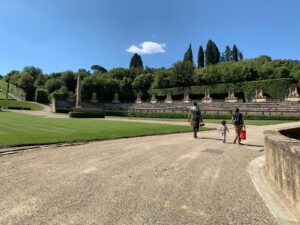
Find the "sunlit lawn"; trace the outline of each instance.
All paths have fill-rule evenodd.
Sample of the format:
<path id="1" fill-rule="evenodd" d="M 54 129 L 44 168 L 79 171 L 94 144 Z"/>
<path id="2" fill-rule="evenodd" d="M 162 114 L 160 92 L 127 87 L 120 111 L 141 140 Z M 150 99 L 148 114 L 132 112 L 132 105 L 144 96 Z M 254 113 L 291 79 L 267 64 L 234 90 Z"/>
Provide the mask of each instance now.
<path id="1" fill-rule="evenodd" d="M 129 137 L 151 135 L 185 132 L 191 132 L 191 126 L 170 125 L 160 124 L 153 124 L 133 122 L 124 122 L 95 119 L 68 119 L 70 118 L 60 119 L 46 118 L 10 112 L 0 112 L 0 147 L 9 146 L 24 145 L 41 144 L 67 142 L 98 140 L 104 140 Z"/>

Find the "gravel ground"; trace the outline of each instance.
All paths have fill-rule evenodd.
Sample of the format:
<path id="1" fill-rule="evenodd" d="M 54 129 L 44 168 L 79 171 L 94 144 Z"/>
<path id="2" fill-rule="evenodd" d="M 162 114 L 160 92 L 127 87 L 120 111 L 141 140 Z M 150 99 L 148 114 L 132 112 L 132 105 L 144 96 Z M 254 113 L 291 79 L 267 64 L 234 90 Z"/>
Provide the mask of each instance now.
<path id="1" fill-rule="evenodd" d="M 215 131 L 203 132 L 198 139 L 193 139 L 191 134 L 178 134 L 95 142 L 76 146 L 54 147 L 46 147 L 36 150 L 21 151 L 10 155 L 4 155 L 0 157 L 0 211 L 0 224 L 7 225 L 72 224 L 93 225 L 138 225 L 147 224 L 151 225 L 162 224 L 178 225 L 185 224 L 191 225 L 200 224 L 277 224 L 253 186 L 248 171 L 249 162 L 264 153 L 257 151 L 262 146 L 256 145 L 262 143 L 261 128 L 247 128 L 254 135 L 242 146 L 221 142 Z M 228 139 L 232 140 L 233 129 Z"/>

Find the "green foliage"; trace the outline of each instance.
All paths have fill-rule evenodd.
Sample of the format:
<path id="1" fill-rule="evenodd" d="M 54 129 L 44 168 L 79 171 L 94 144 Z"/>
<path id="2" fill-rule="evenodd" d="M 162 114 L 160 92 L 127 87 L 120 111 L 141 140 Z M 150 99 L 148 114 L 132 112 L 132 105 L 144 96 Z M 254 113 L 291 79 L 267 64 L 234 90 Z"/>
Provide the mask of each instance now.
<path id="1" fill-rule="evenodd" d="M 202 46 L 200 46 L 198 52 L 198 61 L 197 59 L 198 64 L 198 68 L 203 68 L 204 66 L 204 59 L 205 61 L 204 51 Z"/>
<path id="2" fill-rule="evenodd" d="M 135 91 L 142 94 L 142 95 L 146 95 L 147 93 L 147 89 L 148 91 L 150 87 L 152 82 L 153 78 L 151 74 L 144 74 L 137 76 L 134 80 L 132 84 L 132 85 Z"/>
<path id="3" fill-rule="evenodd" d="M 225 53 L 225 61 L 228 62 L 232 60 L 232 54 L 231 50 L 229 46 L 226 46 Z"/>
<path id="4" fill-rule="evenodd" d="M 188 61 L 179 61 L 173 65 L 172 74 L 171 72 L 170 82 L 173 87 L 183 87 L 188 86 L 192 84 L 193 78 L 192 80 L 194 73 L 195 69 L 194 64 Z"/>
<path id="5" fill-rule="evenodd" d="M 25 100 L 25 97 L 26 95 L 24 91 L 16 86 L 12 84 L 7 83 L 4 79 L 1 79 L 0 82 L 0 89 L 6 94 L 8 92 L 14 95 L 22 100 Z"/>
<path id="6" fill-rule="evenodd" d="M 55 113 L 61 113 L 68 114 L 68 113 L 73 111 L 73 109 L 58 108 L 57 108 L 55 109 Z"/>
<path id="7" fill-rule="evenodd" d="M 188 50 L 185 52 L 183 61 L 186 62 L 191 62 L 193 64 L 194 63 L 193 60 L 193 56 L 191 44 L 190 43 Z"/>
<path id="8" fill-rule="evenodd" d="M 61 87 L 61 88 L 55 91 L 51 94 L 49 96 L 49 100 L 50 102 L 53 98 L 57 100 L 66 100 L 68 96 L 68 89 L 64 86 Z"/>
<path id="9" fill-rule="evenodd" d="M 75 91 L 77 83 L 77 77 L 75 73 L 71 71 L 64 71 L 66 72 L 62 72 L 60 78 L 63 83 L 63 85 L 67 87 L 68 91 L 76 92 Z M 60 84 L 56 86 L 59 87 L 59 85 L 62 85 Z"/>
<path id="10" fill-rule="evenodd" d="M 271 80 L 264 80 L 260 81 L 244 82 L 242 85 L 242 89 L 244 93 L 246 99 L 250 99 L 254 97 L 256 89 L 262 89 L 264 94 L 266 94 L 272 98 L 273 99 L 284 100 L 284 98 L 288 95 L 288 91 L 289 87 L 293 80 L 289 79 L 273 79 Z"/>
<path id="11" fill-rule="evenodd" d="M 69 112 L 69 117 L 72 118 L 104 118 L 105 116 L 105 112 Z"/>
<path id="12" fill-rule="evenodd" d="M 49 103 L 49 98 L 47 90 L 46 90 L 42 88 L 38 88 L 37 90 L 36 88 L 35 95 L 35 102 L 36 102 L 40 103 L 45 104 Z"/>
<path id="13" fill-rule="evenodd" d="M 55 91 L 59 89 L 63 86 L 63 82 L 61 80 L 53 78 L 51 78 L 47 80 L 45 84 L 45 87 L 49 93 L 53 93 Z"/>
<path id="14" fill-rule="evenodd" d="M 141 56 L 136 53 L 132 56 L 130 63 L 130 68 L 143 68 L 143 63 L 141 57 Z"/>
<path id="15" fill-rule="evenodd" d="M 232 60 L 234 61 L 238 61 L 238 49 L 235 44 L 234 46 L 233 44 L 232 53 Z"/>
<path id="16" fill-rule="evenodd" d="M 91 68 L 93 70 L 94 74 L 100 74 L 108 72 L 106 71 L 108 70 L 103 67 L 99 65 L 92 65 Z"/>
<path id="17" fill-rule="evenodd" d="M 220 53 L 218 48 L 216 44 L 211 40 L 209 40 L 206 46 L 205 55 L 206 61 L 206 65 L 217 64 L 220 60 Z"/>

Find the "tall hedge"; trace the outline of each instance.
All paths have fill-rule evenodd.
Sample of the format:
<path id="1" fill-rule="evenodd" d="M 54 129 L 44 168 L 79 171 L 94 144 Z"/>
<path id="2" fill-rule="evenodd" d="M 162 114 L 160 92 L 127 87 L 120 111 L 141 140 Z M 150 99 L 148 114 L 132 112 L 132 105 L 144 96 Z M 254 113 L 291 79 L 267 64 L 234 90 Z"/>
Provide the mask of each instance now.
<path id="1" fill-rule="evenodd" d="M 45 104 L 49 103 L 48 93 L 47 90 L 46 90 L 42 88 L 38 88 L 37 90 L 36 88 L 35 95 L 35 101 L 39 103 L 43 103 Z"/>
<path id="2" fill-rule="evenodd" d="M 186 91 L 194 95 L 203 95 L 207 89 L 212 94 L 227 94 L 229 90 L 233 90 L 237 93 L 244 93 L 245 98 L 249 100 L 253 98 L 255 94 L 256 89 L 262 89 L 264 93 L 271 97 L 273 99 L 283 100 L 288 94 L 289 87 L 293 81 L 293 79 L 283 78 L 281 79 L 275 79 L 256 81 L 247 82 L 239 83 L 229 83 L 210 85 L 193 86 L 189 87 L 177 88 L 157 89 L 153 89 L 148 92 L 155 94 L 160 97 L 164 97 L 169 93 L 172 95 L 183 95 Z"/>
<path id="3" fill-rule="evenodd" d="M 269 95 L 272 99 L 283 100 L 288 95 L 290 84 L 291 86 L 292 80 L 290 79 L 273 79 L 271 80 L 266 80 L 258 81 L 246 82 L 242 84 L 242 89 L 244 93 L 246 99 L 252 99 L 255 95 L 256 90 L 258 89 L 262 89 L 264 94 L 265 94 Z"/>

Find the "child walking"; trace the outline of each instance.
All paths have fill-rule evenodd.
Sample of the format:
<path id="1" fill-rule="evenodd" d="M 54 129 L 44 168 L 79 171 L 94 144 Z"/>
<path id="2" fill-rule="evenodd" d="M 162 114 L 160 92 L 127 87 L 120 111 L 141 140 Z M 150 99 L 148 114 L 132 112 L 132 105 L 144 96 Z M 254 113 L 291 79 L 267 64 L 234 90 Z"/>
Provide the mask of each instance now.
<path id="1" fill-rule="evenodd" d="M 220 127 L 218 133 L 219 135 L 220 131 L 223 137 L 223 143 L 225 143 L 226 139 L 226 130 L 229 134 L 228 126 L 227 128 L 226 121 L 224 120 L 222 121 L 221 122 Z"/>

